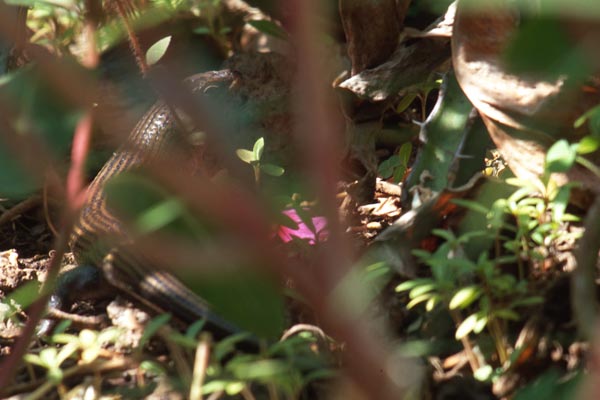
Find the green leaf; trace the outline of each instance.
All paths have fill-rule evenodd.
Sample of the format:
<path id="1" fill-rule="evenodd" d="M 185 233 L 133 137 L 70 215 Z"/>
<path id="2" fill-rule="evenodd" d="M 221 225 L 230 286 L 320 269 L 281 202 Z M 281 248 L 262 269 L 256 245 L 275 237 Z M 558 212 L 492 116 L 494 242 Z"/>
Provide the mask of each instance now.
<path id="1" fill-rule="evenodd" d="M 407 170 L 407 166 L 401 165 L 395 169 L 393 174 L 392 179 L 394 183 L 399 183 L 403 180 Z"/>
<path id="2" fill-rule="evenodd" d="M 481 332 L 485 327 L 486 326 L 488 321 L 488 317 L 484 315 L 479 318 L 473 328 L 473 332 L 477 334 Z"/>
<path id="3" fill-rule="evenodd" d="M 156 376 L 161 376 L 166 374 L 166 371 L 162 365 L 157 362 L 152 361 L 148 360 L 145 360 L 140 363 L 139 367 L 141 371 L 152 374 Z"/>
<path id="4" fill-rule="evenodd" d="M 254 144 L 253 148 L 253 152 L 254 160 L 258 161 L 261 160 L 264 149 L 265 142 L 263 137 L 259 137 Z"/>
<path id="5" fill-rule="evenodd" d="M 277 177 L 281 176 L 285 173 L 285 169 L 279 166 L 272 164 L 267 164 L 269 163 L 265 164 L 261 164 L 260 167 L 261 171 L 262 171 L 271 176 Z"/>
<path id="6" fill-rule="evenodd" d="M 397 292 L 401 292 L 410 290 L 418 286 L 429 284 L 435 282 L 431 279 L 423 278 L 424 279 L 419 279 L 409 280 L 402 283 L 395 288 L 396 293 Z"/>
<path id="7" fill-rule="evenodd" d="M 241 160 L 246 163 L 251 164 L 257 161 L 253 152 L 245 149 L 238 149 L 237 151 L 236 149 L 236 154 L 240 160 Z"/>
<path id="8" fill-rule="evenodd" d="M 454 242 L 456 239 L 455 235 L 450 231 L 449 230 L 439 229 L 433 229 L 432 232 L 435 235 L 440 237 L 444 239 L 448 242 Z"/>
<path id="9" fill-rule="evenodd" d="M 18 287 L 15 291 L 13 291 L 5 300 L 4 298 L 4 303 L 10 305 L 13 301 L 17 304 L 23 309 L 28 307 L 35 301 L 40 297 L 39 290 L 39 283 L 36 281 L 30 281 Z"/>
<path id="10" fill-rule="evenodd" d="M 458 327 L 455 334 L 455 339 L 459 340 L 465 337 L 472 332 L 477 323 L 479 319 L 477 314 L 472 314 L 463 321 Z"/>
<path id="11" fill-rule="evenodd" d="M 251 20 L 247 23 L 259 31 L 277 38 L 284 40 L 288 40 L 289 35 L 285 30 L 278 25 L 272 21 L 266 20 Z"/>
<path id="12" fill-rule="evenodd" d="M 382 162 L 381 163 L 378 168 L 378 172 L 382 179 L 386 179 L 390 178 L 394 174 L 394 170 L 401 165 L 401 161 L 399 155 L 392 155 L 387 159 Z"/>
<path id="13" fill-rule="evenodd" d="M 409 294 L 409 298 L 413 299 L 421 295 L 432 291 L 436 289 L 437 288 L 437 284 L 432 283 L 430 284 L 426 284 L 415 287 L 411 290 Z"/>
<path id="14" fill-rule="evenodd" d="M 459 308 L 462 309 L 466 308 L 481 296 L 482 292 L 480 288 L 476 286 L 470 286 L 461 289 L 453 296 L 449 303 L 449 308 L 452 310 Z"/>
<path id="15" fill-rule="evenodd" d="M 514 301 L 511 304 L 512 307 L 525 306 L 527 306 L 541 304 L 544 302 L 544 298 L 540 296 L 533 296 Z"/>
<path id="16" fill-rule="evenodd" d="M 396 107 L 396 113 L 400 114 L 401 113 L 405 111 L 412 103 L 417 96 L 417 92 L 412 92 L 414 93 L 409 93 L 405 95 L 404 96 L 400 101 Z"/>
<path id="17" fill-rule="evenodd" d="M 140 233 L 147 233 L 154 232 L 166 226 L 182 216 L 184 211 L 184 207 L 178 199 L 172 198 L 161 202 L 144 211 L 136 220 L 136 227 Z"/>
<path id="18" fill-rule="evenodd" d="M 147 50 L 146 55 L 146 63 L 150 66 L 155 64 L 163 57 L 167 50 L 169 46 L 171 40 L 171 36 L 167 36 L 159 40 L 155 43 Z"/>
<path id="19" fill-rule="evenodd" d="M 518 321 L 519 319 L 519 314 L 516 312 L 512 310 L 508 309 L 501 309 L 493 311 L 494 316 L 497 317 L 504 319 Z"/>
<path id="20" fill-rule="evenodd" d="M 575 162 L 577 154 L 574 147 L 570 145 L 566 140 L 562 139 L 551 146 L 546 155 L 546 169 L 550 172 L 567 172 L 572 167 Z"/>
<path id="21" fill-rule="evenodd" d="M 425 294 L 417 297 L 413 299 L 406 305 L 407 309 L 410 309 L 419 304 L 423 302 L 427 301 L 434 296 L 433 294 L 429 293 Z"/>
<path id="22" fill-rule="evenodd" d="M 161 314 L 154 318 L 148 323 L 140 340 L 139 347 L 143 347 L 149 340 L 160 328 L 168 323 L 171 318 L 171 314 Z"/>
<path id="23" fill-rule="evenodd" d="M 411 142 L 405 142 L 401 147 L 398 153 L 398 157 L 402 166 L 408 166 L 413 147 Z"/>
<path id="24" fill-rule="evenodd" d="M 437 295 L 435 295 L 428 300 L 425 307 L 426 307 L 426 311 L 431 312 L 434 308 L 441 300 L 441 296 Z"/>
<path id="25" fill-rule="evenodd" d="M 587 136 L 583 137 L 580 141 L 576 149 L 578 154 L 587 154 L 595 152 L 600 146 L 600 138 L 593 136 Z"/>

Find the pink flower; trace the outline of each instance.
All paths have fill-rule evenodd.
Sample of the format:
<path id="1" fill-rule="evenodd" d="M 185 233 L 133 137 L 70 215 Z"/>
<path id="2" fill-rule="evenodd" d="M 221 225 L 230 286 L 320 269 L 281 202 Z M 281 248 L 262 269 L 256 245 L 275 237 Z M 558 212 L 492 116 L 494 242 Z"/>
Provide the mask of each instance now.
<path id="1" fill-rule="evenodd" d="M 317 243 L 326 241 L 329 233 L 327 229 L 327 221 L 325 217 L 321 216 L 307 217 L 311 220 L 312 228 L 305 224 L 295 209 L 289 209 L 282 211 L 282 214 L 292 220 L 297 226 L 296 228 L 292 228 L 282 225 L 278 225 L 276 234 L 285 244 L 295 239 L 307 240 L 308 244 L 313 245 Z M 309 209 L 302 209 L 302 214 L 308 214 Z"/>

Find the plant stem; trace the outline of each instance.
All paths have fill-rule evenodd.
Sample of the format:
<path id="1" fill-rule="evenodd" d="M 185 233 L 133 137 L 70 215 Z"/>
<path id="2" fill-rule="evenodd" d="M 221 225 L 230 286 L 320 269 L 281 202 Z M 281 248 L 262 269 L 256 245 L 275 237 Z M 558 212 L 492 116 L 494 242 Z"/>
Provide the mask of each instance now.
<path id="1" fill-rule="evenodd" d="M 500 327 L 498 319 L 494 317 L 491 317 L 488 323 L 488 327 L 493 340 L 496 347 L 496 349 L 501 365 L 504 365 L 508 359 L 508 355 L 505 344 L 504 336 L 502 332 L 502 328 Z"/>
<path id="2" fill-rule="evenodd" d="M 469 340 L 467 335 L 460 339 L 463 346 L 469 362 L 469 364 L 473 372 L 477 371 L 480 367 L 478 359 L 473 350 L 473 348 Z M 454 310 L 450 310 L 451 317 L 452 317 L 457 327 L 462 323 L 462 319 L 458 311 Z"/>

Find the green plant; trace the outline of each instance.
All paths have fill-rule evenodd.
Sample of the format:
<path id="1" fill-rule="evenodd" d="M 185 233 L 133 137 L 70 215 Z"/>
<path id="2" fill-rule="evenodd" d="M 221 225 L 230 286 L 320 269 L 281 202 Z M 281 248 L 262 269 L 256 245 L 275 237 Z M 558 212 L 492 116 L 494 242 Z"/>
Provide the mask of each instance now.
<path id="1" fill-rule="evenodd" d="M 255 142 L 252 150 L 242 149 L 235 150 L 239 159 L 246 163 L 250 164 L 253 168 L 255 180 L 257 187 L 260 187 L 261 183 L 261 175 L 263 172 L 269 175 L 277 177 L 281 176 L 286 171 L 282 167 L 272 164 L 264 163 L 262 159 L 264 150 L 265 142 L 263 137 L 259 137 Z"/>
<path id="2" fill-rule="evenodd" d="M 457 237 L 452 231 L 437 229 L 432 232 L 445 241 L 433 252 L 415 249 L 412 253 L 431 269 L 431 277 L 407 281 L 395 287 L 397 292 L 409 292 L 408 309 L 424 302 L 426 311 L 430 312 L 439 305 L 447 309 L 457 325 L 455 335 L 456 339 L 460 340 L 469 354 L 471 345 L 466 339 L 471 333 L 479 335 L 486 327 L 494 343 L 500 361 L 503 365 L 508 359 L 505 340 L 506 322 L 520 319 L 517 309 L 541 303 L 544 299 L 534 294 L 528 281 L 529 275 L 526 271 L 534 271 L 558 253 L 557 242 L 577 239 L 579 235 L 568 230 L 569 223 L 579 219 L 566 211 L 571 190 L 577 183 L 570 183 L 559 187 L 552 173 L 568 171 L 576 161 L 582 164 L 580 155 L 589 150 L 590 146 L 559 141 L 547 153 L 544 174 L 537 180 L 506 179 L 508 183 L 517 188 L 509 197 L 496 200 L 489 208 L 474 200 L 457 199 L 453 201 L 459 205 L 486 216 L 487 226 L 485 231 L 472 231 Z M 480 236 L 487 237 L 494 245 L 492 251 L 480 254 L 476 261 L 469 258 L 464 250 L 470 240 Z M 518 265 L 518 274 L 507 273 L 503 265 Z M 479 366 L 473 356 L 470 363 L 474 370 Z"/>
<path id="3" fill-rule="evenodd" d="M 64 345 L 58 348 L 54 347 L 45 348 L 38 354 L 26 354 L 24 358 L 27 362 L 40 366 L 46 369 L 49 382 L 55 385 L 59 384 L 66 375 L 62 368 L 64 362 L 78 353 L 79 365 L 90 364 L 98 359 L 101 355 L 103 347 L 108 343 L 115 343 L 121 333 L 119 329 L 111 327 L 99 332 L 87 329 L 82 330 L 76 335 L 61 333 L 53 335 L 52 340 L 55 343 Z"/>
<path id="4" fill-rule="evenodd" d="M 393 182 L 397 183 L 402 181 L 409 166 L 410 157 L 412 153 L 412 144 L 409 142 L 405 142 L 400 148 L 397 153 L 385 160 L 379 165 L 378 170 L 379 175 L 384 179 L 392 178 Z"/>
<path id="5" fill-rule="evenodd" d="M 451 231 L 437 229 L 432 232 L 445 240 L 434 252 L 416 250 L 412 251 L 422 262 L 430 267 L 432 277 L 406 281 L 396 287 L 396 292 L 408 292 L 409 300 L 408 309 L 424 302 L 426 311 L 431 312 L 436 306 L 442 306 L 447 309 L 457 325 L 455 335 L 456 339 L 461 340 L 468 353 L 473 353 L 467 337 L 470 333 L 479 334 L 487 327 L 495 343 L 499 359 L 503 363 L 508 359 L 504 339 L 505 325 L 503 321 L 519 319 L 515 308 L 540 303 L 542 299 L 531 294 L 527 282 L 502 271 L 497 262 L 488 258 L 487 254 L 482 254 L 475 262 L 467 258 L 462 247 L 475 237 L 489 234 L 485 232 L 472 232 L 456 237 Z M 474 370 L 480 369 L 478 363 L 471 356 L 471 365 Z"/>
<path id="6" fill-rule="evenodd" d="M 421 108 L 420 110 L 421 116 L 421 121 L 424 122 L 427 117 L 427 100 L 430 93 L 435 89 L 439 89 L 442 83 L 442 79 L 434 79 L 432 74 L 428 79 L 409 92 L 405 94 L 396 107 L 396 113 L 400 114 L 408 108 L 417 97 L 419 99 Z"/>

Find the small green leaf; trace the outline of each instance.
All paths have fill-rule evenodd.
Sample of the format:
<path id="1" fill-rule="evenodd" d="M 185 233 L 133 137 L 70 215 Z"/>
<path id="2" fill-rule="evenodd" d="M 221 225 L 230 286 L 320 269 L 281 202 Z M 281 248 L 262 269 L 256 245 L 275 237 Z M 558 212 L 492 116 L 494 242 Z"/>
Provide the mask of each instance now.
<path id="1" fill-rule="evenodd" d="M 407 309 L 410 309 L 419 304 L 423 302 L 427 301 L 434 296 L 433 294 L 429 293 L 422 295 L 415 298 L 410 301 L 407 305 Z"/>
<path id="2" fill-rule="evenodd" d="M 435 295 L 428 300 L 426 304 L 426 311 L 431 312 L 437 304 L 441 301 L 441 297 L 437 295 Z"/>
<path id="3" fill-rule="evenodd" d="M 459 340 L 467 336 L 471 332 L 472 332 L 478 321 L 478 317 L 477 314 L 472 314 L 463 321 L 458 327 L 455 334 L 455 339 Z"/>
<path id="4" fill-rule="evenodd" d="M 395 169 L 393 174 L 392 179 L 394 183 L 399 183 L 403 180 L 407 170 L 407 166 L 402 165 L 400 166 L 399 166 Z"/>
<path id="5" fill-rule="evenodd" d="M 254 160 L 258 161 L 261 160 L 264 149 L 265 142 L 263 137 L 259 137 L 254 144 L 253 148 L 253 152 Z"/>
<path id="6" fill-rule="evenodd" d="M 409 294 L 409 298 L 413 299 L 421 295 L 432 291 L 436 289 L 437 288 L 437 284 L 432 283 L 430 284 L 425 284 L 417 286 L 412 289 Z"/>
<path id="7" fill-rule="evenodd" d="M 519 319 L 519 314 L 512 310 L 508 309 L 500 309 L 495 311 L 494 312 L 494 316 L 504 319 L 518 321 Z"/>
<path id="8" fill-rule="evenodd" d="M 141 362 L 139 366 L 140 370 L 157 376 L 161 376 L 166 374 L 166 371 L 162 365 L 156 362 L 148 360 L 145 360 Z"/>
<path id="9" fill-rule="evenodd" d="M 424 279 L 419 279 L 409 280 L 402 283 L 395 288 L 396 293 L 397 292 L 401 292 L 410 290 L 418 286 L 432 283 L 435 282 L 431 279 L 422 278 Z"/>
<path id="10" fill-rule="evenodd" d="M 405 111 L 412 103 L 417 96 L 417 92 L 412 92 L 414 93 L 409 93 L 405 95 L 404 96 L 400 101 L 396 107 L 396 113 L 400 114 L 401 113 Z"/>
<path id="11" fill-rule="evenodd" d="M 285 170 L 284 168 L 271 164 L 262 164 L 260 167 L 261 170 L 267 174 L 276 177 L 282 176 L 284 174 Z"/>
<path id="12" fill-rule="evenodd" d="M 412 143 L 410 142 L 405 142 L 401 147 L 398 153 L 398 156 L 402 166 L 408 166 L 409 161 L 412 153 Z"/>
<path id="13" fill-rule="evenodd" d="M 525 306 L 541 304 L 544 302 L 544 298 L 540 296 L 532 296 L 523 299 L 517 300 L 511 303 L 511 307 Z"/>
<path id="14" fill-rule="evenodd" d="M 448 242 L 454 242 L 456 239 L 455 235 L 451 232 L 447 230 L 441 229 L 433 229 L 432 232 L 435 235 L 440 237 L 444 239 Z"/>
<path id="15" fill-rule="evenodd" d="M 562 139 L 551 146 L 546 155 L 546 169 L 550 172 L 567 172 L 572 167 L 575 162 L 576 156 L 577 155 L 574 147 L 569 144 L 566 140 Z"/>
<path id="16" fill-rule="evenodd" d="M 257 161 L 253 152 L 245 149 L 238 149 L 237 151 L 236 149 L 236 154 L 240 160 L 241 160 L 246 163 L 251 164 Z"/>
<path id="17" fill-rule="evenodd" d="M 394 170 L 401 165 L 401 161 L 399 155 L 392 155 L 387 159 L 382 162 L 381 163 L 378 168 L 378 172 L 380 176 L 384 179 L 388 179 L 394 174 Z"/>
<path id="18" fill-rule="evenodd" d="M 163 57 L 167 50 L 169 46 L 171 40 L 171 36 L 168 36 L 161 39 L 155 43 L 147 50 L 146 55 L 146 62 L 149 66 L 155 64 Z"/>
<path id="19" fill-rule="evenodd" d="M 211 29 L 209 27 L 205 26 L 200 26 L 202 27 L 195 28 L 193 31 L 193 33 L 200 35 L 208 35 L 212 33 Z"/>
<path id="20" fill-rule="evenodd" d="M 247 23 L 259 31 L 277 38 L 284 40 L 288 40 L 288 34 L 285 30 L 275 23 L 271 21 L 267 20 L 251 20 Z"/>
<path id="21" fill-rule="evenodd" d="M 588 154 L 596 151 L 600 146 L 600 138 L 593 136 L 584 136 L 580 141 L 577 147 L 577 154 Z"/>
<path id="22" fill-rule="evenodd" d="M 477 334 L 481 332 L 485 327 L 486 326 L 488 321 L 488 317 L 487 316 L 483 316 L 479 318 L 478 319 L 476 323 L 473 328 L 473 332 Z"/>
<path id="23" fill-rule="evenodd" d="M 480 288 L 476 286 L 470 286 L 461 289 L 454 295 L 450 301 L 449 306 L 450 309 L 453 310 L 458 308 L 463 309 L 467 307 L 480 297 L 482 293 Z"/>
<path id="24" fill-rule="evenodd" d="M 171 314 L 161 314 L 154 318 L 148 323 L 140 340 L 139 346 L 141 347 L 145 345 L 150 338 L 163 326 L 166 325 L 171 318 Z"/>

